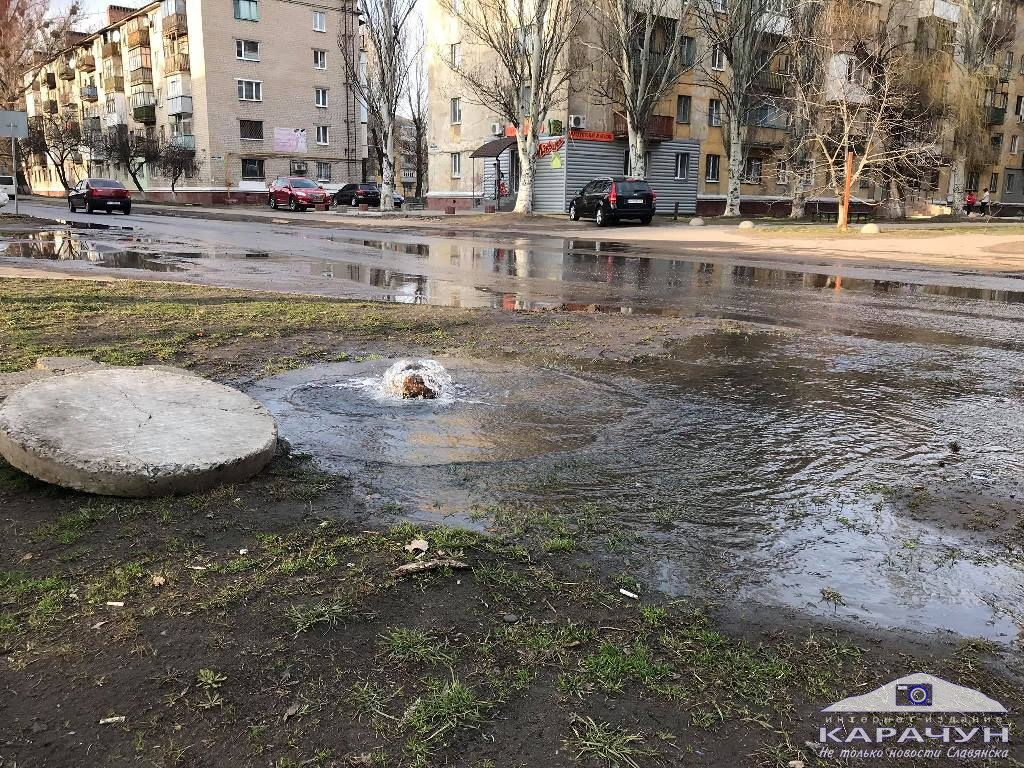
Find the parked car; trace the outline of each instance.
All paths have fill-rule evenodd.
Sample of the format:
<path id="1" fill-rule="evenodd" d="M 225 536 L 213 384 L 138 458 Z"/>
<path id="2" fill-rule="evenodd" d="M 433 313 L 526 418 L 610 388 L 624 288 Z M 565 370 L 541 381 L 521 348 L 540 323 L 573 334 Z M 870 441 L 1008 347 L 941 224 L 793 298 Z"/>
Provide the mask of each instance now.
<path id="1" fill-rule="evenodd" d="M 75 213 L 80 206 L 88 213 L 92 213 L 98 209 L 110 213 L 112 209 L 118 209 L 127 216 L 131 211 L 131 197 L 128 189 L 119 181 L 111 179 L 97 178 L 88 178 L 80 181 L 68 194 L 68 206 L 70 212 Z"/>
<path id="2" fill-rule="evenodd" d="M 598 226 L 604 226 L 622 219 L 637 219 L 645 225 L 650 223 L 656 211 L 656 193 L 646 180 L 623 177 L 601 177 L 593 180 L 584 186 L 571 201 L 569 205 L 569 218 L 576 221 L 582 218 L 593 218 Z"/>
<path id="3" fill-rule="evenodd" d="M 380 200 L 380 187 L 375 183 L 351 183 L 343 186 L 335 195 L 335 204 L 339 206 L 353 206 L 364 204 L 371 206 L 379 206 Z"/>
<path id="4" fill-rule="evenodd" d="M 14 177 L 9 175 L 0 175 L 0 192 L 6 193 L 10 198 L 14 197 L 16 190 Z"/>
<path id="5" fill-rule="evenodd" d="M 279 177 L 269 185 L 268 198 L 269 207 L 276 209 L 280 206 L 287 206 L 290 211 L 303 211 L 310 207 L 322 206 L 326 211 L 330 205 L 330 198 L 328 193 L 317 183 L 305 177 Z"/>

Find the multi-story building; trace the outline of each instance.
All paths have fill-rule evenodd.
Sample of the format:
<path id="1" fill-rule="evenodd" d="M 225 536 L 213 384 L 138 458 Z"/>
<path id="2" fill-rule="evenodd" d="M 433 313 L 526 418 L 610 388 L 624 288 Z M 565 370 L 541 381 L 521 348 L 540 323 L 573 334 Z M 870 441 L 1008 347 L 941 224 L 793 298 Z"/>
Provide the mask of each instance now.
<path id="1" fill-rule="evenodd" d="M 278 176 L 302 175 L 335 185 L 360 180 L 366 151 L 365 123 L 341 58 L 339 40 L 355 40 L 358 23 L 351 0 L 313 0 L 302 4 L 279 0 L 165 0 L 134 9 L 110 6 L 107 25 L 95 33 L 77 36 L 67 50 L 37 73 L 26 98 L 29 116 L 70 113 L 81 121 L 83 132 L 117 129 L 143 133 L 196 151 L 198 172 L 177 185 L 177 199 L 198 202 L 263 202 L 268 183 Z M 127 181 L 125 171 L 85 147 L 68 162 L 69 182 L 88 176 L 112 176 Z M 29 181 L 36 193 L 62 195 L 64 189 L 44 156 L 32 156 Z M 142 171 L 147 196 L 157 199 L 169 193 L 169 184 L 147 165 Z"/>
<path id="2" fill-rule="evenodd" d="M 428 206 L 464 208 L 501 198 L 503 208 L 515 202 L 518 162 L 513 129 L 498 115 L 478 102 L 444 59 L 458 60 L 468 69 L 487 64 L 490 52 L 464 42 L 459 20 L 446 13 L 436 0 L 427 0 L 426 21 L 430 40 L 428 71 L 430 90 L 428 129 L 429 163 Z M 683 41 L 684 58 L 703 62 L 682 74 L 674 90 L 660 103 L 648 129 L 648 177 L 658 194 L 659 210 L 671 210 L 678 202 L 680 213 L 719 213 L 724 210 L 728 180 L 728 162 L 725 109 L 708 75 L 728 70 L 724 53 L 697 33 Z M 627 173 L 626 118 L 613 106 L 596 103 L 584 81 L 569 83 L 542 130 L 533 207 L 539 212 L 562 212 L 583 182 L 595 176 Z M 978 137 L 984 151 L 974 153 L 964 178 L 957 178 L 952 165 L 914 182 L 913 198 L 920 205 L 944 204 L 955 189 L 989 189 L 1005 210 L 1024 203 L 1024 137 L 1024 40 L 1010 33 L 1010 48 L 999 53 L 1000 70 L 984 97 L 989 131 Z M 791 74 L 788 56 L 775 55 L 755 83 L 755 102 L 765 105 L 745 114 L 746 137 L 741 185 L 742 211 L 750 213 L 788 214 L 790 177 L 785 149 L 790 120 L 780 97 Z M 956 19 L 946 18 L 956 9 L 947 0 L 921 0 L 910 5 L 904 23 L 916 31 L 914 47 L 919 54 L 928 55 L 929 31 L 939 23 L 955 29 Z M 878 199 L 883 192 L 865 177 L 853 192 L 863 200 Z M 1024 5 L 1014 3 L 1017 18 L 1003 22 L 1024 28 Z M 951 136 L 940 129 L 937 139 L 949 153 Z M 779 36 L 789 35 L 787 24 L 772 25 Z M 879 3 L 867 2 L 877 16 Z"/>

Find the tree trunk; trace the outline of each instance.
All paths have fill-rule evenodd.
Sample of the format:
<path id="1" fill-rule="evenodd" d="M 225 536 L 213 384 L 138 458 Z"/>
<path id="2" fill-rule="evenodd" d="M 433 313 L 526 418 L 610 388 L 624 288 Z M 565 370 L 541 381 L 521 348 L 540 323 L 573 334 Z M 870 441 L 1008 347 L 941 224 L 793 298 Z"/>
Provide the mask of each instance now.
<path id="1" fill-rule="evenodd" d="M 382 212 L 393 211 L 394 207 L 395 148 L 392 139 L 392 132 L 394 128 L 394 121 L 392 115 L 383 115 L 382 120 L 380 161 L 381 161 L 380 202 L 379 208 Z"/>
<path id="2" fill-rule="evenodd" d="M 423 179 L 424 163 L 423 140 L 424 138 L 422 129 L 417 128 L 415 135 L 416 137 L 416 149 L 415 153 L 416 171 L 415 197 L 422 198 L 423 194 Z"/>
<path id="3" fill-rule="evenodd" d="M 946 198 L 951 199 L 951 215 L 956 216 L 962 215 L 964 211 L 966 187 L 966 153 L 960 150 L 954 157 L 951 166 L 949 182 L 949 193 Z"/>
<path id="4" fill-rule="evenodd" d="M 629 156 L 628 175 L 643 179 L 647 179 L 646 154 L 647 142 L 642 130 L 634 124 L 634 120 L 631 116 L 627 116 Z"/>
<path id="5" fill-rule="evenodd" d="M 126 166 L 128 172 L 138 191 L 144 194 L 144 190 L 138 178 L 138 173 L 142 170 L 141 166 L 136 168 L 129 162 Z"/>
<path id="6" fill-rule="evenodd" d="M 519 185 L 516 202 L 514 209 L 514 213 L 530 214 L 533 210 L 533 191 L 538 140 L 534 132 L 535 128 L 532 124 L 523 137 L 521 128 L 517 145 L 520 162 L 520 170 Z"/>
<path id="7" fill-rule="evenodd" d="M 51 158 L 54 162 L 54 166 L 59 180 L 66 191 L 70 191 L 71 187 L 68 182 L 64 162 L 61 162 L 51 156 Z"/>
<path id="8" fill-rule="evenodd" d="M 885 191 L 885 198 L 882 205 L 883 217 L 890 220 L 903 220 L 906 216 L 905 200 L 902 189 L 895 179 L 890 179 L 888 187 Z"/>
<path id="9" fill-rule="evenodd" d="M 737 217 L 741 215 L 740 206 L 740 194 L 741 190 L 740 183 L 743 166 L 743 151 L 739 120 L 739 115 L 732 115 L 729 121 L 729 155 L 726 205 L 723 215 L 727 217 Z"/>
<path id="10" fill-rule="evenodd" d="M 848 151 L 846 154 L 845 164 L 844 183 L 843 190 L 837 217 L 837 228 L 842 231 L 847 231 L 849 228 L 849 211 L 852 183 L 853 157 L 853 153 Z"/>

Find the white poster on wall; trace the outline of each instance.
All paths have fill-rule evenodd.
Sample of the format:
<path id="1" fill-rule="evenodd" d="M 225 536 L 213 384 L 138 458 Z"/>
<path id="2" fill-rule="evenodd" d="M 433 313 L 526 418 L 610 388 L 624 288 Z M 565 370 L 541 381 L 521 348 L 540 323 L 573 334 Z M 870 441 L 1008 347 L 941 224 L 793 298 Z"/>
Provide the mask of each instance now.
<path id="1" fill-rule="evenodd" d="M 305 153 L 307 150 L 307 142 L 306 129 L 302 128 L 288 128 L 274 127 L 273 151 Z"/>

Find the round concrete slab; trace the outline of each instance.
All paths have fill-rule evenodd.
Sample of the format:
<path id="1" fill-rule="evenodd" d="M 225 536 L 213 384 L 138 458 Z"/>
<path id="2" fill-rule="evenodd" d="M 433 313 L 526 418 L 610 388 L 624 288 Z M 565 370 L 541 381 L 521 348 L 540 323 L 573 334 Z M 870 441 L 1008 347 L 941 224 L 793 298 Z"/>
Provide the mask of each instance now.
<path id="1" fill-rule="evenodd" d="M 16 468 L 47 482 L 92 493 L 120 496 L 150 496 L 197 491 L 219 483 L 246 479 L 263 468 L 274 456 L 278 434 L 273 418 L 264 407 L 244 393 L 195 376 L 151 369 L 107 368 L 47 378 L 22 387 L 0 404 L 0 455 Z"/>

